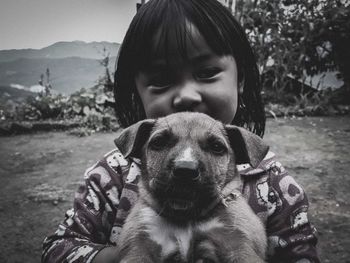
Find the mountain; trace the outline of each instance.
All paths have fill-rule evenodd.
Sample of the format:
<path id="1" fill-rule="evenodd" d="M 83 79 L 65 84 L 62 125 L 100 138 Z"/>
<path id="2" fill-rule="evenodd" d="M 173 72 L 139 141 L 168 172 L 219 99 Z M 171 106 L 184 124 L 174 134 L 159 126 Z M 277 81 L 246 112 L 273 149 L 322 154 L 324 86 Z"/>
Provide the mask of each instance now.
<path id="1" fill-rule="evenodd" d="M 80 41 L 72 42 L 58 42 L 45 48 L 39 49 L 7 50 L 0 51 L 0 85 L 4 86 L 19 85 L 27 87 L 38 85 L 41 75 L 46 73 L 47 68 L 50 72 L 50 83 L 54 90 L 60 93 L 69 94 L 74 92 L 83 87 L 88 88 L 94 86 L 100 77 L 104 75 L 105 70 L 100 61 L 108 54 L 110 58 L 109 68 L 111 72 L 113 71 L 119 44 L 106 42 L 95 42 L 87 43 Z"/>
<path id="2" fill-rule="evenodd" d="M 23 89 L 16 88 L 8 86 L 0 86 L 0 101 L 3 100 L 5 101 L 6 100 L 10 99 L 16 102 L 20 102 L 23 101 L 30 96 L 36 97 L 35 96 L 36 94 L 30 91 Z"/>
<path id="3" fill-rule="evenodd" d="M 91 42 L 87 43 L 82 41 L 74 41 L 72 42 L 58 42 L 54 44 L 44 48 L 40 49 L 22 49 L 0 50 L 0 62 L 4 62 L 13 61 L 22 58 L 55 58 L 78 57 L 94 59 L 102 59 L 104 48 L 111 57 L 116 56 L 119 48 L 120 44 L 116 43 L 104 42 Z"/>
<path id="4" fill-rule="evenodd" d="M 75 57 L 70 57 L 66 58 L 53 59 L 41 58 L 31 59 L 23 58 L 13 61 L 0 63 L 0 84 L 3 85 L 19 84 L 28 87 L 38 85 L 41 74 L 45 74 L 47 67 L 50 71 L 50 82 L 54 90 L 60 93 L 69 94 L 75 92 L 83 87 L 88 88 L 97 84 L 99 77 L 103 76 L 105 70 L 98 60 L 94 59 Z M 114 66 L 115 57 L 111 58 L 112 64 Z"/>

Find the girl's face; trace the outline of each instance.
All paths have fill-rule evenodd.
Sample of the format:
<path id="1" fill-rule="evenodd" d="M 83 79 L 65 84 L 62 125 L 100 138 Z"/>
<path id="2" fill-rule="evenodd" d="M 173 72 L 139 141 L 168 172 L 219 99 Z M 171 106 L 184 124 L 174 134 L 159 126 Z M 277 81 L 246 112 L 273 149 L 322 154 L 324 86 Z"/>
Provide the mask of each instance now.
<path id="1" fill-rule="evenodd" d="M 187 56 L 185 60 L 174 47 L 169 50 L 170 58 L 168 62 L 164 56 L 153 60 L 148 68 L 138 73 L 135 79 L 136 87 L 139 95 L 142 101 L 147 118 L 156 118 L 165 116 L 169 114 L 181 111 L 191 111 L 204 113 L 227 124 L 231 123 L 236 113 L 237 107 L 238 86 L 237 71 L 237 66 L 233 56 L 219 56 L 214 53 L 200 34 L 197 29 L 191 26 L 191 40 L 187 40 L 186 44 Z"/>

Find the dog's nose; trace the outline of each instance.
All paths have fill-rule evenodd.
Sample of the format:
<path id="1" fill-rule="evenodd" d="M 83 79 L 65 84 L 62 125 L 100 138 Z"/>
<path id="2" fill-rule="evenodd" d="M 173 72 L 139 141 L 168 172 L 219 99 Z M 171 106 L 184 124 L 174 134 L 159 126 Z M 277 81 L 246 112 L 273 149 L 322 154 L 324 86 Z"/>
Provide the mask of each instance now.
<path id="1" fill-rule="evenodd" d="M 199 173 L 198 164 L 197 162 L 191 161 L 176 161 L 174 167 L 173 174 L 174 178 L 183 181 L 194 181 L 198 179 L 200 175 Z"/>

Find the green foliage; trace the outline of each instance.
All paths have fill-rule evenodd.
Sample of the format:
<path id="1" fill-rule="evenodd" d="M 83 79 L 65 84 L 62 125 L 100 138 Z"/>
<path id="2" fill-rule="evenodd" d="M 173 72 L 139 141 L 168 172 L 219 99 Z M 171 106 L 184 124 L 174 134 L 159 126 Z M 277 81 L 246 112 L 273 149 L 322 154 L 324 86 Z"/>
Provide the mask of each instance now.
<path id="1" fill-rule="evenodd" d="M 77 116 L 83 117 L 84 123 L 89 127 L 95 130 L 104 129 L 110 129 L 116 125 L 116 119 L 114 115 L 114 109 L 109 106 L 114 105 L 114 99 L 113 95 L 111 91 L 105 91 L 105 86 L 98 85 L 88 90 L 84 89 L 71 95 L 67 101 L 68 107 L 65 109 L 64 114 L 67 118 L 73 118 Z"/>
<path id="2" fill-rule="evenodd" d="M 109 130 L 116 129 L 118 126 L 114 113 L 114 109 L 110 106 L 115 104 L 112 91 L 106 92 L 105 87 L 101 85 L 96 85 L 95 87 L 88 89 L 83 89 L 69 96 L 65 96 L 60 94 L 47 94 L 41 93 L 36 96 L 30 96 L 25 100 L 15 104 L 15 106 L 11 107 L 0 108 L 0 121 L 50 121 L 54 120 L 59 121 L 68 121 L 68 120 L 80 123 L 80 126 L 96 131 L 103 130 Z"/>
<path id="3" fill-rule="evenodd" d="M 331 70 L 338 70 L 347 87 L 350 86 L 349 76 L 350 64 L 350 6 L 349 2 L 336 0 L 314 0 L 310 1 L 300 0 L 289 0 L 249 1 L 237 0 L 234 10 L 234 14 L 244 27 L 255 50 L 262 79 L 263 89 L 268 100 L 273 98 L 278 101 L 287 104 L 292 102 L 289 93 L 295 91 L 296 80 L 300 81 L 301 93 L 305 91 L 303 87 L 306 75 L 311 75 Z"/>
<path id="4" fill-rule="evenodd" d="M 27 101 L 28 104 L 24 106 L 23 118 L 28 120 L 33 119 L 47 119 L 62 118 L 64 114 L 64 111 L 67 107 L 67 98 L 62 95 L 52 95 L 50 94 L 46 96 L 44 94 L 40 94 L 35 97 L 29 97 Z"/>

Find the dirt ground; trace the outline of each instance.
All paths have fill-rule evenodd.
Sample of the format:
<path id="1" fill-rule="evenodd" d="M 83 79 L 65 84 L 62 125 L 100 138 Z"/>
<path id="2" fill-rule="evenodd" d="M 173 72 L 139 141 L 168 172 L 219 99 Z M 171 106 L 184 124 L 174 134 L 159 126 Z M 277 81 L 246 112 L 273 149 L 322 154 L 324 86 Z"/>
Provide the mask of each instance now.
<path id="1" fill-rule="evenodd" d="M 1 180 L 0 211 L 0 262 L 40 262 L 42 240 L 48 234 L 54 231 L 63 218 L 66 210 L 71 206 L 74 193 L 82 179 L 84 170 L 90 166 L 113 147 L 114 133 L 101 133 L 86 137 L 80 138 L 68 134 L 64 132 L 50 132 L 31 135 L 21 135 L 9 137 L 0 137 L 0 176 Z M 265 138 L 282 163 L 297 180 L 307 191 L 311 205 L 310 211 L 311 219 L 319 231 L 319 252 L 322 262 L 350 262 L 350 149 L 350 115 L 345 117 L 303 118 L 268 120 Z"/>

